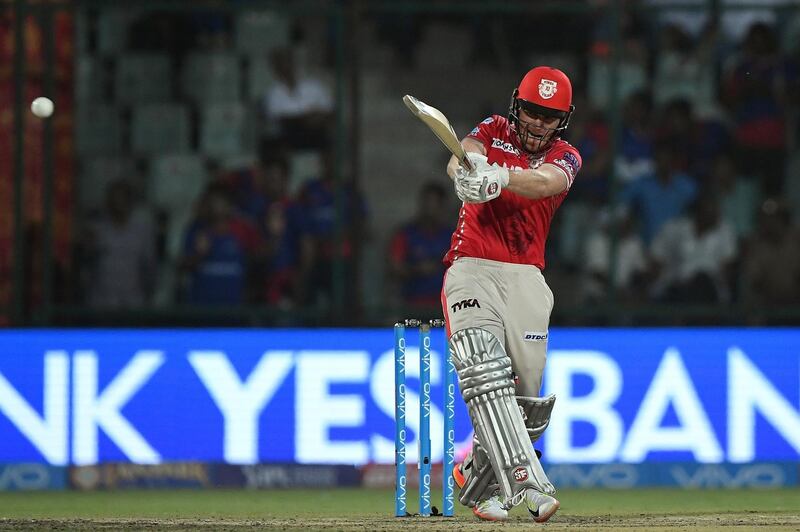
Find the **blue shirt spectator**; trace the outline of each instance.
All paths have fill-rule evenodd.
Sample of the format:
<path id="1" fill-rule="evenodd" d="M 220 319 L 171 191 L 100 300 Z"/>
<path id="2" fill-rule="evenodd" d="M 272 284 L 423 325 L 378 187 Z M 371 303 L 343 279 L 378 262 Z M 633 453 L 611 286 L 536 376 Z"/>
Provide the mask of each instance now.
<path id="1" fill-rule="evenodd" d="M 415 219 L 403 225 L 393 236 L 390 246 L 391 271 L 401 283 L 400 289 L 403 300 L 406 304 L 435 306 L 439 304 L 443 277 L 445 269 L 442 258 L 450 246 L 453 229 L 442 219 L 445 213 L 445 189 L 439 183 L 429 183 L 420 191 L 419 212 Z"/>
<path id="2" fill-rule="evenodd" d="M 633 94 L 625 101 L 622 118 L 623 122 L 620 142 L 614 163 L 617 176 L 624 183 L 633 182 L 653 171 L 653 152 L 652 99 L 649 92 L 643 90 Z"/>
<path id="3" fill-rule="evenodd" d="M 195 222 L 187 232 L 184 247 L 187 254 L 200 251 L 204 254 L 204 258 L 190 276 L 187 294 L 187 304 L 224 304 L 233 305 L 241 303 L 245 282 L 246 256 L 244 250 L 233 233 L 220 233 L 210 231 L 206 224 Z"/>
<path id="4" fill-rule="evenodd" d="M 630 183 L 623 190 L 621 199 L 626 206 L 634 211 L 640 220 L 641 234 L 643 241 L 648 245 L 664 223 L 683 214 L 697 194 L 697 186 L 694 180 L 687 174 L 676 171 L 673 166 L 674 154 L 673 147 L 661 145 L 656 149 L 656 168 L 654 173 Z"/>
<path id="5" fill-rule="evenodd" d="M 298 288 L 299 300 L 305 304 L 324 304 L 333 300 L 336 287 L 334 276 L 343 282 L 343 289 L 352 308 L 359 308 L 359 259 L 363 240 L 367 235 L 367 206 L 357 187 L 347 178 L 336 183 L 333 177 L 332 154 L 327 152 L 323 156 L 323 176 L 307 182 L 299 192 L 296 208 L 301 214 L 291 219 L 300 219 L 299 229 L 301 233 L 299 279 Z M 337 209 L 342 213 L 337 226 Z"/>
<path id="6" fill-rule="evenodd" d="M 223 186 L 216 185 L 209 188 L 201 199 L 199 216 L 189 225 L 184 243 L 184 257 L 182 263 L 183 268 L 188 274 L 185 298 L 188 303 L 208 305 L 236 305 L 244 302 L 249 262 L 261 244 L 261 239 L 254 225 L 246 219 L 234 213 L 227 189 Z"/>

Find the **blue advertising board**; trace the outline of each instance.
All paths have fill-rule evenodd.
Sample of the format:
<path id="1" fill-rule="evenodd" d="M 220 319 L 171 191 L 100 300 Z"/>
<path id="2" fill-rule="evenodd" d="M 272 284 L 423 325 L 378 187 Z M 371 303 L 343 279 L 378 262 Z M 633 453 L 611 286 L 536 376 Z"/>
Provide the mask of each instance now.
<path id="1" fill-rule="evenodd" d="M 234 464 L 273 463 L 342 464 L 393 463 L 394 455 L 393 333 L 387 330 L 295 330 L 10 330 L 0 332 L 0 462 L 36 462 L 57 465 L 88 465 L 105 462 L 152 464 L 179 461 L 221 462 Z M 590 463 L 605 464 L 653 462 L 745 463 L 756 461 L 797 461 L 800 450 L 800 329 L 552 329 L 543 391 L 558 394 L 551 425 L 539 443 L 549 464 Z M 433 334 L 432 367 L 432 460 L 442 459 L 442 331 Z M 407 352 L 408 462 L 416 462 L 417 409 L 419 374 L 416 335 L 409 331 Z M 455 440 L 461 453 L 470 446 L 471 428 L 462 401 L 457 401 Z"/>

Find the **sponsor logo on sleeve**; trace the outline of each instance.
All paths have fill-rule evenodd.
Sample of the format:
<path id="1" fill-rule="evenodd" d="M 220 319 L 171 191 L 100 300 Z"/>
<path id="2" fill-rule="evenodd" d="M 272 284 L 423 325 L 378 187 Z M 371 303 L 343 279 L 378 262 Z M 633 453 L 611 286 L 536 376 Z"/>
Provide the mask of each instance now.
<path id="1" fill-rule="evenodd" d="M 565 152 L 560 158 L 553 161 L 553 163 L 557 165 L 566 171 L 570 178 L 574 178 L 580 169 L 580 163 L 575 155 L 569 152 Z"/>
<path id="2" fill-rule="evenodd" d="M 526 331 L 524 334 L 524 341 L 528 342 L 535 342 L 546 341 L 548 337 L 548 333 L 546 331 L 542 332 L 534 331 Z"/>
<path id="3" fill-rule="evenodd" d="M 466 299 L 451 305 L 452 312 L 455 313 L 460 310 L 464 309 L 478 307 L 476 308 L 481 308 L 479 301 L 475 298 L 470 299 Z"/>
<path id="4" fill-rule="evenodd" d="M 489 117 L 480 122 L 483 124 L 490 124 L 494 122 L 494 118 L 493 117 Z"/>
<path id="5" fill-rule="evenodd" d="M 580 168 L 580 163 L 576 157 L 571 153 L 568 152 L 563 154 L 561 158 L 553 160 L 553 163 L 563 169 L 568 175 L 571 182 L 575 177 Z"/>
<path id="6" fill-rule="evenodd" d="M 480 131 L 479 127 L 475 126 L 477 127 L 473 128 L 469 134 L 469 136 L 476 136 L 478 135 Z"/>

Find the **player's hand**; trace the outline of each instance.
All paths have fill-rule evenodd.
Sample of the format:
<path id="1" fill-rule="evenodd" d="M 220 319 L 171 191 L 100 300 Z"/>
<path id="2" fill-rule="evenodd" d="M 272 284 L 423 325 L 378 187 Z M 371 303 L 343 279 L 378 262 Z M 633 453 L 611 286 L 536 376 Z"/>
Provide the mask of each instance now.
<path id="1" fill-rule="evenodd" d="M 476 152 L 466 152 L 466 157 L 469 161 L 473 168 L 473 172 L 487 169 L 492 167 L 489 165 L 488 160 L 486 156 Z"/>
<path id="2" fill-rule="evenodd" d="M 509 184 L 509 170 L 496 164 L 490 165 L 486 163 L 482 164 L 477 160 L 476 171 L 468 172 L 462 169 L 456 172 L 455 185 L 456 194 L 464 203 L 482 203 L 493 200 L 500 195 L 502 189 Z"/>
<path id="3" fill-rule="evenodd" d="M 480 183 L 477 179 L 477 174 L 472 175 L 472 174 L 463 168 L 459 167 L 456 171 L 454 181 L 454 188 L 457 196 L 463 203 L 479 203 L 480 197 Z"/>

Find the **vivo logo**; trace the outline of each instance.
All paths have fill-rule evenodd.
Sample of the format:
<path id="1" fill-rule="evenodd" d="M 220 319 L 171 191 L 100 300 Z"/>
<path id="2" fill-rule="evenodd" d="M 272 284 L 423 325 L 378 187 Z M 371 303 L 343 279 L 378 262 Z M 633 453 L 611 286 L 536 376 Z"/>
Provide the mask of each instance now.
<path id="1" fill-rule="evenodd" d="M 639 476 L 637 466 L 626 464 L 604 464 L 587 466 L 583 465 L 553 465 L 547 468 L 547 475 L 555 485 L 566 487 L 588 488 L 599 487 L 625 489 L 631 488 L 639 484 Z"/>
<path id="2" fill-rule="evenodd" d="M 726 466 L 719 464 L 702 465 L 692 471 L 683 466 L 675 466 L 670 468 L 671 476 L 679 486 L 690 488 L 774 488 L 786 485 L 786 480 L 784 472 L 780 466 L 772 464 L 759 464 L 736 466 Z"/>

